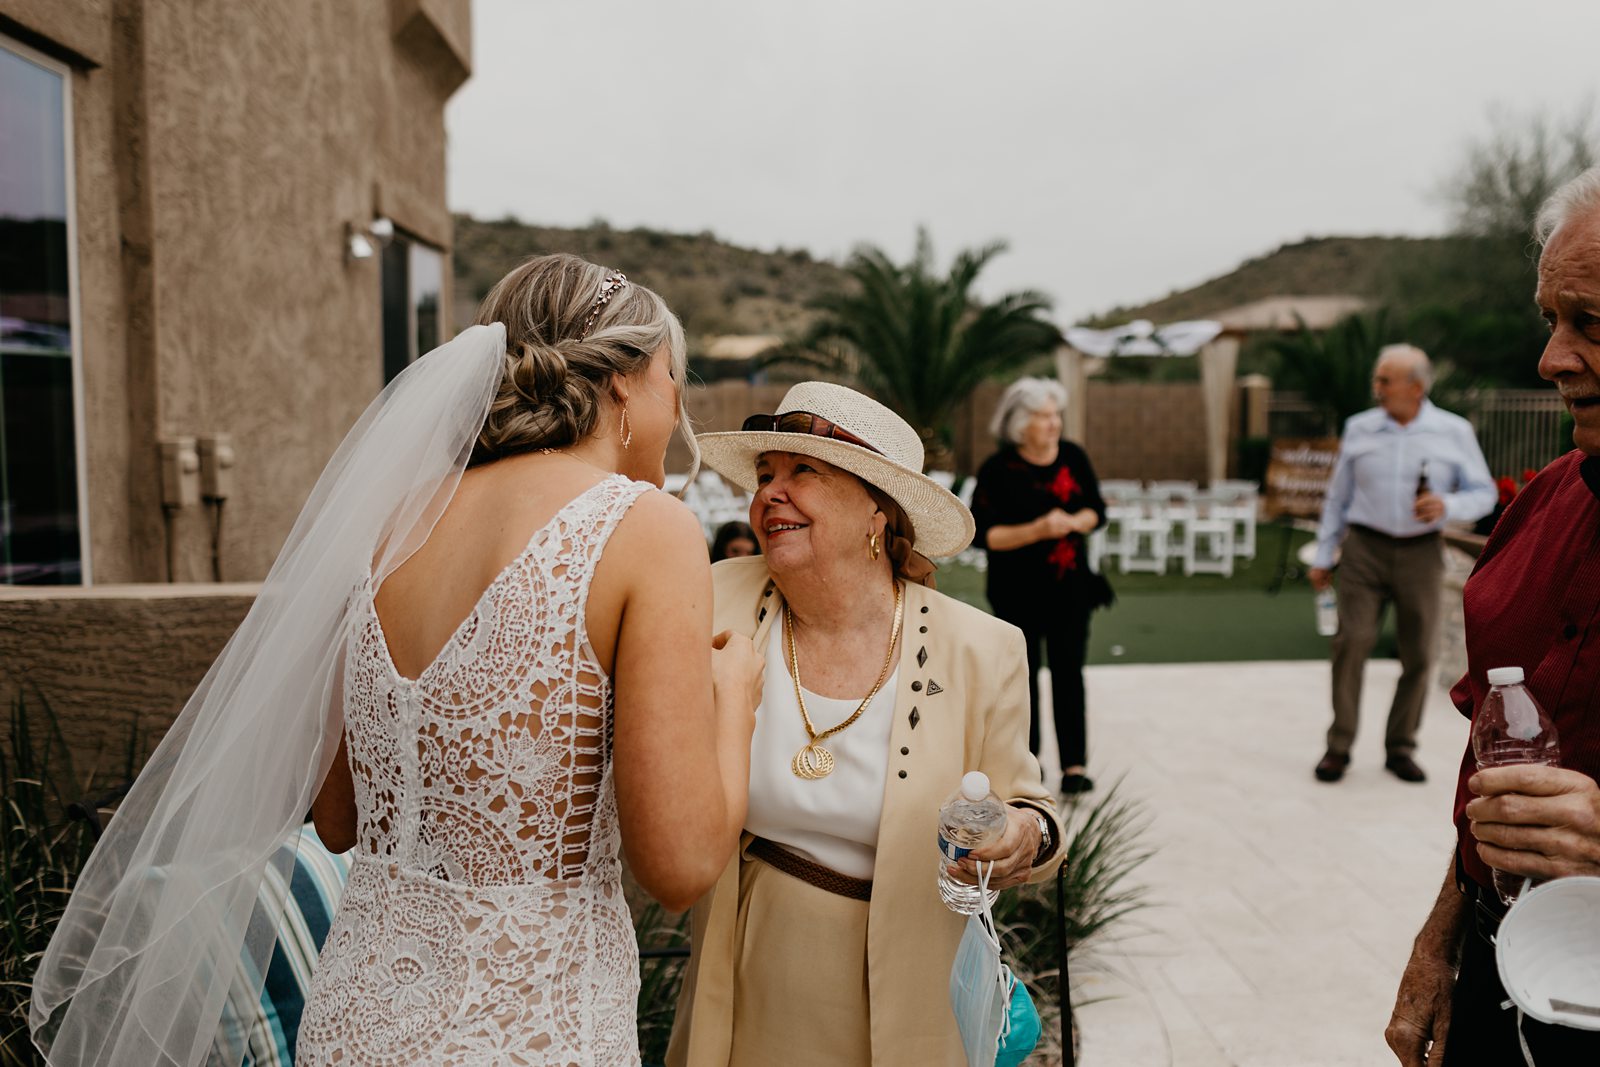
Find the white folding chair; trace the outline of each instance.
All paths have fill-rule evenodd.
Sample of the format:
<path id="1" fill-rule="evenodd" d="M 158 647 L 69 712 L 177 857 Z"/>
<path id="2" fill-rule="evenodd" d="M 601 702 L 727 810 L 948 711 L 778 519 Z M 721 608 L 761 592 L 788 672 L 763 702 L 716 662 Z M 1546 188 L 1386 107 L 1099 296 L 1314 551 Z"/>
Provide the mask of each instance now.
<path id="1" fill-rule="evenodd" d="M 961 484 L 956 494 L 961 503 L 970 509 L 977 483 L 977 477 L 967 477 Z"/>
<path id="2" fill-rule="evenodd" d="M 1101 481 L 1099 485 L 1101 496 L 1108 506 L 1115 504 L 1122 504 L 1137 500 L 1142 495 L 1142 488 L 1141 483 L 1135 480 L 1110 479 Z"/>
<path id="3" fill-rule="evenodd" d="M 1151 512 L 1151 517 L 1165 522 L 1167 530 L 1167 542 L 1170 553 L 1174 547 L 1178 548 L 1177 555 L 1181 556 L 1181 547 L 1187 544 L 1190 536 L 1189 532 L 1199 517 L 1198 509 L 1191 503 L 1170 503 L 1156 506 Z"/>
<path id="4" fill-rule="evenodd" d="M 1169 524 L 1165 517 L 1140 517 L 1127 519 L 1124 528 L 1124 549 L 1119 558 L 1121 573 L 1138 571 L 1161 574 L 1166 571 L 1170 557 Z"/>
<path id="5" fill-rule="evenodd" d="M 1151 481 L 1146 488 L 1146 496 L 1153 500 L 1171 503 L 1187 503 L 1193 500 L 1199 488 L 1197 482 L 1184 480 Z"/>
<path id="6" fill-rule="evenodd" d="M 1247 496 L 1255 496 L 1258 491 L 1257 483 L 1250 480 L 1228 479 L 1221 479 L 1210 483 L 1208 490 L 1220 499 L 1229 500 L 1235 500 Z"/>
<path id="7" fill-rule="evenodd" d="M 1234 556 L 1233 536 L 1234 524 L 1230 518 L 1192 518 L 1186 525 L 1182 547 L 1183 572 L 1187 577 L 1199 573 L 1213 573 L 1229 576 L 1233 574 Z"/>
<path id="8" fill-rule="evenodd" d="M 1106 512 L 1106 522 L 1094 532 L 1100 535 L 1100 559 L 1120 558 L 1126 550 L 1127 542 L 1127 524 L 1129 520 L 1142 518 L 1144 514 L 1142 507 L 1136 505 L 1116 504 L 1107 503 Z"/>
<path id="9" fill-rule="evenodd" d="M 1086 539 L 1087 543 L 1088 565 L 1091 571 L 1100 572 L 1102 559 L 1105 557 L 1107 540 L 1106 526 L 1102 525 L 1090 533 Z"/>

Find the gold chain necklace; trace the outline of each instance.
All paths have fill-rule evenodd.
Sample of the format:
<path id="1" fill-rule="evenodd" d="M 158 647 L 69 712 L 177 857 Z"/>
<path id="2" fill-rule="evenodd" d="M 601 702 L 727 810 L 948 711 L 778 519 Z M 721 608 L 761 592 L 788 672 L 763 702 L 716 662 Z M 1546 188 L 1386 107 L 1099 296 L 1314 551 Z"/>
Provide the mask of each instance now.
<path id="1" fill-rule="evenodd" d="M 784 627 L 795 694 L 809 742 L 792 759 L 791 770 L 797 777 L 807 780 L 821 779 L 834 771 L 835 759 L 831 752 L 818 743 L 841 732 L 860 718 L 877 694 L 888 676 L 895 649 L 901 633 L 903 620 L 903 586 L 896 581 L 894 620 L 888 649 L 880 674 L 869 692 L 850 716 L 830 729 L 818 732 L 809 717 L 802 691 L 791 610 L 786 602 L 784 612 Z"/>

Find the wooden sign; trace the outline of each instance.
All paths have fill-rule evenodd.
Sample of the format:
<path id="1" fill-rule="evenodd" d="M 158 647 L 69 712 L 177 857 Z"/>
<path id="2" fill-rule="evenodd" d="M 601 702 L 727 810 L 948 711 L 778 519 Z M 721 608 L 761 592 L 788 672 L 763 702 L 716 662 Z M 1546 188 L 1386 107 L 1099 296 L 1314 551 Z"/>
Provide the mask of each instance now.
<path id="1" fill-rule="evenodd" d="M 1265 483 L 1263 510 L 1268 518 L 1286 516 L 1316 520 L 1320 515 L 1339 451 L 1339 439 L 1335 437 L 1318 438 L 1279 438 L 1272 441 Z"/>

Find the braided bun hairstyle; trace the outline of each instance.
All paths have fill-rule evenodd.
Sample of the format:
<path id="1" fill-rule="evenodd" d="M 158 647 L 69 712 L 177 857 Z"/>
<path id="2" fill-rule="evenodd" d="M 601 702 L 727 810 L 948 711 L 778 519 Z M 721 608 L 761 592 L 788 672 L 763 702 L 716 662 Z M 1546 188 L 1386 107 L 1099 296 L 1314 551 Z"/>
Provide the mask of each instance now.
<path id="1" fill-rule="evenodd" d="M 595 431 L 605 405 L 615 402 L 611 382 L 613 374 L 632 376 L 644 372 L 652 356 L 664 343 L 670 347 L 672 375 L 681 387 L 685 380 L 686 348 L 681 324 L 655 292 L 629 281 L 599 311 L 585 336 L 582 332 L 611 271 L 568 253 L 531 257 L 500 280 L 481 303 L 475 324 L 503 323 L 506 331 L 505 371 L 469 460 L 469 467 L 543 448 L 562 448 L 576 443 Z M 680 402 L 680 427 L 697 459 L 693 436 Z"/>

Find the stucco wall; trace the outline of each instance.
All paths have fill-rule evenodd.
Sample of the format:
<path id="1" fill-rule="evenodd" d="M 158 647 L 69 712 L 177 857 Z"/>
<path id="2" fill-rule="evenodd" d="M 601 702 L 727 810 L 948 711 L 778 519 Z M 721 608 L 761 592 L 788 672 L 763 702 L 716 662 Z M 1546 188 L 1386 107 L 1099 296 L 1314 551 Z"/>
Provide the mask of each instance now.
<path id="1" fill-rule="evenodd" d="M 0 590 L 0 698 L 8 709 L 20 691 L 31 706 L 41 697 L 57 717 L 77 775 L 101 782 L 119 781 L 127 768 L 130 741 L 134 742 L 133 766 L 141 767 L 248 610 L 258 589 L 256 584 L 174 586 L 170 585 Z"/>
<path id="2" fill-rule="evenodd" d="M 447 249 L 452 234 L 445 198 L 443 106 L 468 71 L 470 0 L 346 4 L 284 0 L 269 5 L 161 0 L 0 0 L 0 19 L 73 64 L 74 147 L 91 557 L 96 583 L 147 582 L 165 579 L 165 543 L 155 440 L 162 434 L 231 433 L 238 460 L 221 536 L 227 579 L 263 577 L 323 463 L 382 381 L 379 260 L 346 261 L 344 228 L 386 214 L 402 229 Z M 210 532 L 207 512 L 195 507 L 174 517 L 179 581 L 210 577 Z"/>

